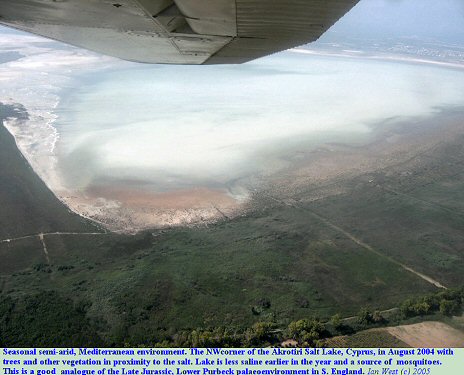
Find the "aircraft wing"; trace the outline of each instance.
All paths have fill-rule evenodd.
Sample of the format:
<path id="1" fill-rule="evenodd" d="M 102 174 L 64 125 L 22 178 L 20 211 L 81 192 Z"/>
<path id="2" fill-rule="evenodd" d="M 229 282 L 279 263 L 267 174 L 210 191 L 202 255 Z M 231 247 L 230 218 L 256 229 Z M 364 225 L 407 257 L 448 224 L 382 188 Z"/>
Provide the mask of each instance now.
<path id="1" fill-rule="evenodd" d="M 315 41 L 360 0 L 0 0 L 0 24 L 26 31 L 90 50 L 127 60 L 150 63 L 201 64 L 242 63 L 283 50 Z"/>

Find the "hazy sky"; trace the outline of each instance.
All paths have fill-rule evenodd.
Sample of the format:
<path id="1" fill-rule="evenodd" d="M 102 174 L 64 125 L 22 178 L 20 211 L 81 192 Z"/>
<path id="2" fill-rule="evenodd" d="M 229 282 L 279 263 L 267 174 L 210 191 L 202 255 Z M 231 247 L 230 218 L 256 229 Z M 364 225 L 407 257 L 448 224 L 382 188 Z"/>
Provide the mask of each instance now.
<path id="1" fill-rule="evenodd" d="M 340 37 L 355 37 L 363 39 L 417 37 L 421 39 L 432 39 L 449 42 L 464 43 L 464 0 L 361 0 L 359 4 L 347 15 L 333 27 L 329 34 L 324 37 L 329 39 L 335 33 Z"/>
<path id="2" fill-rule="evenodd" d="M 341 36 L 371 39 L 380 38 L 380 39 L 391 38 L 415 37 L 464 43 L 464 0 L 361 0 L 359 4 L 347 15 L 333 27 L 327 35 L 323 37 L 322 41 L 333 37 L 335 33 Z M 13 32 L 5 28 L 0 27 L 0 33 Z"/>

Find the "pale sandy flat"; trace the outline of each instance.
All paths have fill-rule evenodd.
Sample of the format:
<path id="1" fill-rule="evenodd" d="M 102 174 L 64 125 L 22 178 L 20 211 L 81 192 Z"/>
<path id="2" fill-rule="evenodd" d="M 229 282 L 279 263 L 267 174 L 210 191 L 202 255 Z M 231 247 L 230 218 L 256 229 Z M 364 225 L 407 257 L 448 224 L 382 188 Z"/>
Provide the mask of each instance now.
<path id="1" fill-rule="evenodd" d="M 161 227 L 196 224 L 206 224 L 220 219 L 233 217 L 240 212 L 243 202 L 235 199 L 224 190 L 200 188 L 159 193 L 115 186 L 89 188 L 85 193 L 75 192 L 69 193 L 64 191 L 59 194 L 61 200 L 74 211 L 101 224 L 110 230 L 134 233 L 141 230 Z"/>
<path id="2" fill-rule="evenodd" d="M 87 194 L 91 197 L 95 198 L 102 197 L 120 202 L 131 207 L 149 207 L 155 209 L 185 209 L 209 207 L 212 205 L 223 206 L 227 207 L 236 205 L 238 203 L 224 191 L 213 189 L 203 188 L 199 188 L 187 190 L 179 190 L 159 193 L 137 189 L 128 189 L 123 187 L 111 186 L 97 187 L 87 189 Z"/>
<path id="3" fill-rule="evenodd" d="M 458 330 L 448 325 L 441 322 L 422 322 L 424 323 L 387 328 L 388 332 L 412 347 L 464 347 L 464 332 Z"/>

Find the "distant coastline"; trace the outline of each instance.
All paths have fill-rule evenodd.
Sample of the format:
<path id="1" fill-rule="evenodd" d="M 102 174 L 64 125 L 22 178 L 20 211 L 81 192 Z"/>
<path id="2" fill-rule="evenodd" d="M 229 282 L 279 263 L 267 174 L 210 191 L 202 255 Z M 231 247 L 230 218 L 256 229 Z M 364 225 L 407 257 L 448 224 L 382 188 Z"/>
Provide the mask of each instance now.
<path id="1" fill-rule="evenodd" d="M 376 52 L 367 52 L 355 50 L 333 50 L 320 48 L 316 49 L 295 48 L 288 51 L 294 53 L 316 56 L 345 58 L 370 60 L 381 61 L 388 61 L 407 64 L 437 66 L 435 67 L 462 70 L 464 69 L 464 61 L 450 61 L 428 58 L 420 56 L 395 54 Z"/>

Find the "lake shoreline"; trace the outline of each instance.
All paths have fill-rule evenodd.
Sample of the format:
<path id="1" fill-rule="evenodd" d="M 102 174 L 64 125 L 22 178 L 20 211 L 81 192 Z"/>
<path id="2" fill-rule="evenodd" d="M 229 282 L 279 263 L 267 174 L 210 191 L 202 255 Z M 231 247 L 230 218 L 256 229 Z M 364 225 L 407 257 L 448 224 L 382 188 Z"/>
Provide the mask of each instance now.
<path id="1" fill-rule="evenodd" d="M 341 192 L 335 188 L 336 182 L 378 170 L 414 157 L 423 149 L 431 147 L 464 132 L 464 110 L 461 108 L 443 109 L 433 116 L 406 120 L 402 119 L 391 120 L 372 126 L 373 131 L 368 139 L 358 143 L 328 142 L 294 150 L 294 154 L 300 157 L 290 161 L 290 166 L 274 174 L 258 178 L 253 181 L 255 185 L 249 199 L 238 203 L 223 190 L 209 189 L 200 187 L 189 190 L 180 190 L 163 193 L 151 193 L 114 186 L 104 192 L 97 189 L 81 195 L 76 194 L 68 195 L 63 191 L 52 190 L 55 196 L 76 214 L 116 232 L 135 233 L 145 230 L 178 226 L 205 225 L 247 213 L 260 208 L 259 204 L 263 194 L 270 194 L 281 199 L 286 199 L 312 188 L 318 192 L 305 199 L 312 200 Z M 18 121 L 27 121 L 27 110 L 18 117 Z M 107 196 L 109 200 L 104 200 L 100 196 Z M 325 188 L 331 184 L 333 188 Z"/>
<path id="2" fill-rule="evenodd" d="M 7 104 L 21 103 L 27 111 L 28 119 L 9 119 L 4 123 L 16 141 L 16 145 L 34 170 L 55 195 L 74 212 L 115 231 L 135 232 L 153 228 L 189 225 L 203 225 L 245 214 L 254 209 L 261 193 L 270 191 L 287 198 L 295 192 L 368 171 L 408 155 L 408 149 L 421 148 L 420 142 L 428 142 L 419 122 L 432 131 L 427 121 L 453 125 L 447 117 L 453 110 L 439 105 L 463 105 L 464 92 L 459 84 L 464 75 L 447 68 L 413 67 L 402 61 L 400 65 L 384 59 L 371 61 L 363 56 L 314 56 L 310 58 L 301 53 L 287 52 L 240 66 L 182 67 L 137 65 L 103 57 L 68 47 L 56 51 L 47 44 L 43 48 L 26 42 L 21 51 L 24 58 L 0 65 L 0 78 L 5 84 L 1 100 Z M 243 95 L 244 87 L 252 88 L 248 94 Z M 379 70 L 389 79 L 378 77 Z"/>

